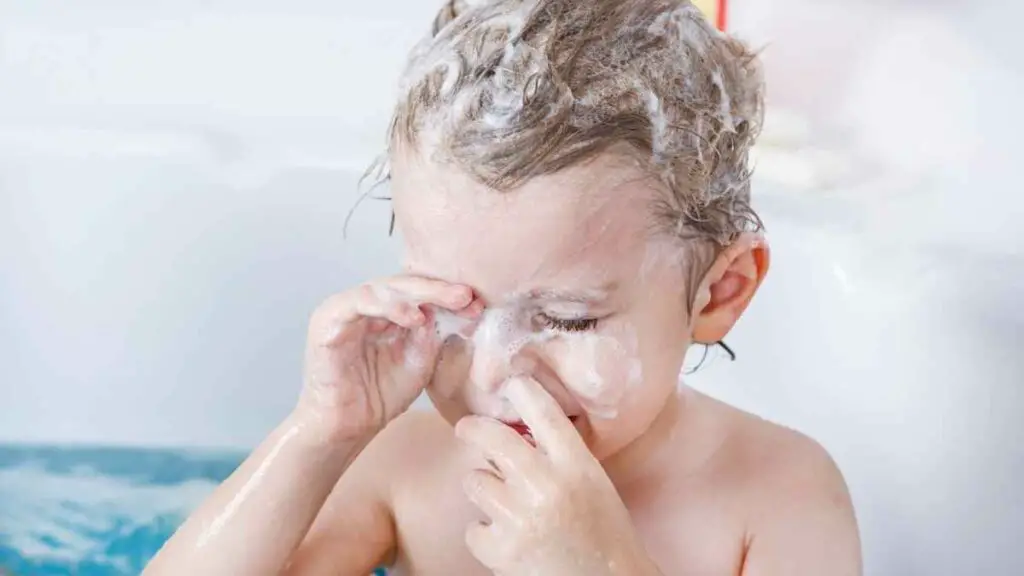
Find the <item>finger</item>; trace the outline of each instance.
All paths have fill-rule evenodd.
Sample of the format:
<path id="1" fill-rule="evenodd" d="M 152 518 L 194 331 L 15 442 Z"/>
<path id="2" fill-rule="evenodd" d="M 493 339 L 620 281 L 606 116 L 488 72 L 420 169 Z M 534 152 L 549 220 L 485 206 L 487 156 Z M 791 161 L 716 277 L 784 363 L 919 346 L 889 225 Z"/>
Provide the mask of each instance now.
<path id="1" fill-rule="evenodd" d="M 367 285 L 359 289 L 354 304 L 350 310 L 347 318 L 343 318 L 342 321 L 351 321 L 360 317 L 375 318 L 383 318 L 393 323 L 408 329 L 419 327 L 426 323 L 426 317 L 423 311 L 413 303 L 405 300 L 395 299 L 386 291 L 382 291 L 376 285 Z"/>
<path id="2" fill-rule="evenodd" d="M 506 555 L 504 550 L 507 546 L 506 539 L 502 537 L 502 531 L 493 524 L 489 525 L 481 522 L 474 522 L 468 526 L 465 535 L 465 542 L 468 550 L 483 566 L 493 571 L 501 566 Z"/>
<path id="3" fill-rule="evenodd" d="M 493 419 L 476 416 L 468 416 L 463 418 L 456 424 L 455 431 L 456 436 L 479 450 L 483 456 L 492 462 L 501 476 L 514 485 L 521 485 L 536 469 L 538 455 L 522 436 L 505 424 Z"/>
<path id="4" fill-rule="evenodd" d="M 378 334 L 382 334 L 387 331 L 391 327 L 395 325 L 386 319 L 382 318 L 373 318 L 368 321 L 368 329 L 371 333 Z"/>
<path id="5" fill-rule="evenodd" d="M 585 447 L 574 426 L 554 398 L 535 380 L 527 376 L 518 376 L 509 380 L 505 386 L 505 393 L 508 400 L 517 413 L 529 427 L 538 446 L 544 452 L 553 457 L 561 457 Z"/>
<path id="6" fill-rule="evenodd" d="M 374 285 L 366 284 L 353 290 L 332 296 L 323 302 L 313 315 L 311 322 L 311 329 L 325 328 L 327 332 L 338 332 L 346 325 L 363 317 L 370 320 L 370 327 L 378 331 L 382 328 L 381 324 L 372 320 L 382 319 L 391 324 L 397 324 L 408 328 L 424 324 L 426 320 L 424 313 L 416 306 L 408 302 L 390 298 L 382 299 L 379 291 Z"/>
<path id="7" fill-rule="evenodd" d="M 309 342 L 324 346 L 332 346 L 347 330 L 349 325 L 358 320 L 365 319 L 370 333 L 381 337 L 386 336 L 389 327 L 397 325 L 404 327 L 414 327 L 427 321 L 420 310 L 406 307 L 394 306 L 386 307 L 376 300 L 368 286 L 331 296 L 322 303 L 313 314 L 309 323 L 308 334 Z"/>
<path id="8" fill-rule="evenodd" d="M 412 329 L 408 333 L 408 338 L 404 340 L 402 351 L 404 356 L 401 363 L 402 368 L 414 374 L 422 374 L 424 370 L 434 370 L 442 344 L 442 342 L 437 336 L 434 330 L 430 325 L 432 321 L 432 313 L 429 309 L 424 311 L 427 318 L 427 324 Z"/>
<path id="9" fill-rule="evenodd" d="M 463 318 L 472 319 L 479 317 L 483 309 L 483 303 L 474 298 L 474 294 L 469 287 L 421 277 L 409 276 L 399 276 L 369 284 L 359 291 L 360 301 L 365 307 L 360 310 L 365 315 L 381 315 L 406 328 L 413 328 L 423 325 L 422 313 L 431 306 L 449 311 Z"/>
<path id="10" fill-rule="evenodd" d="M 474 299 L 473 292 L 469 287 L 450 284 L 442 281 L 410 276 L 399 276 L 393 278 L 372 282 L 350 291 L 330 297 L 314 313 L 311 329 L 328 335 L 340 333 L 345 325 L 361 318 L 382 319 L 409 329 L 424 325 L 427 320 L 420 305 L 431 304 L 465 316 L 478 317 L 482 311 L 482 303 Z M 375 323 L 375 332 L 381 331 L 379 323 Z"/>
<path id="11" fill-rule="evenodd" d="M 515 512 L 515 502 L 507 484 L 492 471 L 488 470 L 478 469 L 469 473 L 463 480 L 463 488 L 468 499 L 475 505 L 494 523 L 499 523 L 505 525 L 518 522 Z"/>
<path id="12" fill-rule="evenodd" d="M 483 312 L 484 308 L 484 304 L 482 300 L 475 298 L 464 309 L 452 311 L 457 315 L 461 317 L 472 319 L 478 318 Z"/>
<path id="13" fill-rule="evenodd" d="M 463 339 L 469 339 L 478 325 L 483 305 L 477 300 L 465 309 L 454 312 L 433 306 L 425 306 L 424 310 L 431 312 L 435 321 L 433 325 L 438 335 L 446 340 L 450 337 L 456 335 Z"/>
<path id="14" fill-rule="evenodd" d="M 423 277 L 403 275 L 394 277 L 374 284 L 380 290 L 382 299 L 390 296 L 413 301 L 417 304 L 432 304 L 453 311 L 458 311 L 467 308 L 474 300 L 473 290 L 466 286 Z"/>

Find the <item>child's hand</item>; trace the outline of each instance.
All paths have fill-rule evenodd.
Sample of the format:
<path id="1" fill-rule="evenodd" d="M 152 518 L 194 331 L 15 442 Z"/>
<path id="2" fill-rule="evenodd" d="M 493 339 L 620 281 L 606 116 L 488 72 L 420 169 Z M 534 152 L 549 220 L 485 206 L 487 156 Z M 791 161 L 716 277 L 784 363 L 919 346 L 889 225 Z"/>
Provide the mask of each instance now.
<path id="1" fill-rule="evenodd" d="M 503 576 L 546 574 L 628 575 L 659 574 L 635 534 L 629 515 L 610 480 L 559 406 L 536 380 L 521 378 L 508 382 L 507 395 L 518 414 L 530 428 L 537 445 L 533 446 L 510 427 L 496 420 L 473 416 L 464 418 L 455 428 L 458 436 L 481 450 L 494 469 L 473 471 L 465 480 L 465 490 L 469 499 L 489 517 L 491 523 L 474 523 L 466 531 L 466 542 L 471 553 L 486 567 Z"/>
<path id="2" fill-rule="evenodd" d="M 305 361 L 304 389 L 299 402 L 299 410 L 323 422 L 332 437 L 342 440 L 353 440 L 374 434 L 407 409 L 430 381 L 442 343 L 435 331 L 432 308 L 437 307 L 468 318 L 476 318 L 483 307 L 474 297 L 471 288 L 420 277 L 398 276 L 372 282 L 329 298 L 314 313 L 310 321 Z"/>

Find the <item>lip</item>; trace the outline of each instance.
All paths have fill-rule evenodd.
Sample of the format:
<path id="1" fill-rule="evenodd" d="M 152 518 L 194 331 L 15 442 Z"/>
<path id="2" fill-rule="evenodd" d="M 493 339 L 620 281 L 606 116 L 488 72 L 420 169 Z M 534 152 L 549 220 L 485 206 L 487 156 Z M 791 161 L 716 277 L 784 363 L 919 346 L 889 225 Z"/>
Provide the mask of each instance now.
<path id="1" fill-rule="evenodd" d="M 526 423 L 521 420 L 515 421 L 503 421 L 503 423 L 511 428 L 522 436 L 533 436 L 530 428 Z M 574 425 L 578 419 L 578 416 L 568 416 L 569 419 Z"/>

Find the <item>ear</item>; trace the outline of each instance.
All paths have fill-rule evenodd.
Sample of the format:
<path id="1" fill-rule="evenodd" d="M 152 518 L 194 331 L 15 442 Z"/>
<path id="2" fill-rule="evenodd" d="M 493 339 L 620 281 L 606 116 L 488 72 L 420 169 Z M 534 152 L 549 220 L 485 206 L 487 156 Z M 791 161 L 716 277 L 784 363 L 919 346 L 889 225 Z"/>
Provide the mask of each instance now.
<path id="1" fill-rule="evenodd" d="M 761 234 L 746 233 L 720 253 L 700 283 L 694 303 L 693 316 L 693 342 L 714 343 L 723 339 L 743 313 L 767 274 L 770 258 L 769 247 Z"/>

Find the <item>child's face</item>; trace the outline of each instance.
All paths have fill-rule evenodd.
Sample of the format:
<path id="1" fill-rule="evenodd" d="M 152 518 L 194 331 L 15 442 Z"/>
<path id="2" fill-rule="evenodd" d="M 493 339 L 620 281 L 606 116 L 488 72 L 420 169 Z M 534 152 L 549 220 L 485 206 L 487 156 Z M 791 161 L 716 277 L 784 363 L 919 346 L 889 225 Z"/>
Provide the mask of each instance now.
<path id="1" fill-rule="evenodd" d="M 599 459 L 614 453 L 644 432 L 673 395 L 690 335 L 681 248 L 670 241 L 654 239 L 651 223 L 651 193 L 639 172 L 624 162 L 605 157 L 556 175 L 533 179 L 520 188 L 504 194 L 490 190 L 458 172 L 412 156 L 393 160 L 392 191 L 397 222 L 403 237 L 407 271 L 471 286 L 487 308 L 482 320 L 468 326 L 454 326 L 462 333 L 447 340 L 429 395 L 441 414 L 453 423 L 466 414 L 481 414 L 512 422 L 519 420 L 501 394 L 508 377 L 525 373 L 539 381 L 561 405 Z M 455 320 L 441 317 L 442 332 Z"/>

